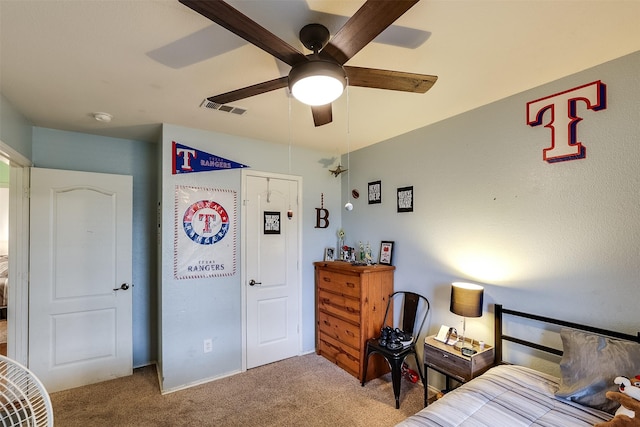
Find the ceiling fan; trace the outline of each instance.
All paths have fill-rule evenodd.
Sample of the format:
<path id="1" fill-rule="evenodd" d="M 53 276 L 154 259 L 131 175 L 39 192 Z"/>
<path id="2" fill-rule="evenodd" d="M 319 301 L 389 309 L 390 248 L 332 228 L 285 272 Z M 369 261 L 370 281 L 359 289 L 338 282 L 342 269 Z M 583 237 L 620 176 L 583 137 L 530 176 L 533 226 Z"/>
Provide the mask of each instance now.
<path id="1" fill-rule="evenodd" d="M 367 0 L 363 5 L 331 39 L 327 28 L 319 24 L 308 24 L 300 30 L 300 38 L 303 45 L 314 53 L 305 55 L 222 0 L 178 0 L 183 4 L 200 14 L 291 66 L 289 75 L 207 98 L 211 102 L 225 104 L 282 88 L 289 87 L 294 97 L 302 102 L 311 106 L 315 126 L 321 126 L 332 122 L 332 102 L 340 96 L 347 85 L 419 93 L 425 93 L 437 81 L 437 76 L 369 68 L 346 66 L 344 64 L 420 0 Z"/>

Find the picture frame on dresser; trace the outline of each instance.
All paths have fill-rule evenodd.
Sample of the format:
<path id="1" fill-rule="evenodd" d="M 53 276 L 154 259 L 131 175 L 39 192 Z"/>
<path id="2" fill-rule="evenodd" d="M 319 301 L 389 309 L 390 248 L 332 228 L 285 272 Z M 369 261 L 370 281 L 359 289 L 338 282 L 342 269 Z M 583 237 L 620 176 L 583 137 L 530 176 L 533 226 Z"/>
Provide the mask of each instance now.
<path id="1" fill-rule="evenodd" d="M 335 248 L 331 247 L 327 247 L 326 249 L 325 247 L 324 257 L 324 261 L 334 261 L 335 259 Z"/>
<path id="2" fill-rule="evenodd" d="M 381 241 L 381 243 L 378 263 L 384 265 L 392 265 L 394 245 L 394 241 Z"/>

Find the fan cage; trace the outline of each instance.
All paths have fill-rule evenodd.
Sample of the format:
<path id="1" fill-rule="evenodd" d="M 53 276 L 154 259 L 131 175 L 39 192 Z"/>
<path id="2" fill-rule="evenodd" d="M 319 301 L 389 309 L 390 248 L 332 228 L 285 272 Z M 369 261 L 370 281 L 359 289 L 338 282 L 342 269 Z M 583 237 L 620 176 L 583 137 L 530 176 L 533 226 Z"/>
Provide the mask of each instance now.
<path id="1" fill-rule="evenodd" d="M 43 384 L 31 371 L 19 363 L 4 356 L 0 355 L 0 426 L 4 427 L 9 426 L 32 427 L 53 426 L 53 412 L 50 398 Z"/>

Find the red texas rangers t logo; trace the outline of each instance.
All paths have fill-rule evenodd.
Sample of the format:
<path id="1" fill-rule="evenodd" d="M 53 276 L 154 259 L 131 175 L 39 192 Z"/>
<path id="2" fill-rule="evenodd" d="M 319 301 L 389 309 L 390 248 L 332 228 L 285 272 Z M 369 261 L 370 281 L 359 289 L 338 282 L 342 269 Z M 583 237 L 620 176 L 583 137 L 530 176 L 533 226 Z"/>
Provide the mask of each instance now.
<path id="1" fill-rule="evenodd" d="M 216 202 L 208 200 L 201 200 L 188 207 L 183 217 L 183 227 L 188 237 L 195 242 L 204 245 L 211 245 L 220 241 L 227 233 L 229 229 L 229 217 L 225 209 Z"/>

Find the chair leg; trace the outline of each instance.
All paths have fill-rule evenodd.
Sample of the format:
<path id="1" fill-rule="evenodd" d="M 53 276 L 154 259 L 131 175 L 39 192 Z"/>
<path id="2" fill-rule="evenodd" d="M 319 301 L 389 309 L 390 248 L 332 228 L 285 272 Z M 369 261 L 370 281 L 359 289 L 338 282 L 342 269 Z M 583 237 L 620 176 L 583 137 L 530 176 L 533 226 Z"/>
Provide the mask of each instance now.
<path id="1" fill-rule="evenodd" d="M 404 360 L 398 359 L 391 360 L 392 375 L 392 379 L 394 395 L 396 404 L 396 409 L 399 409 L 400 406 L 399 401 L 402 374 L 401 369 Z"/>
<path id="2" fill-rule="evenodd" d="M 418 359 L 417 353 L 414 353 L 416 364 L 421 381 L 423 385 L 424 391 L 424 407 L 428 406 L 427 405 L 428 399 L 428 390 L 426 374 L 426 366 L 425 368 L 425 372 L 423 373 L 420 362 Z"/>
<path id="3" fill-rule="evenodd" d="M 361 386 L 364 387 L 366 380 L 367 373 L 368 367 L 368 361 L 370 354 L 370 349 L 368 345 L 366 347 L 366 353 L 365 355 L 363 369 L 361 381 Z"/>
<path id="4" fill-rule="evenodd" d="M 424 384 L 425 379 L 420 365 L 421 365 L 420 361 L 418 359 L 417 353 L 413 353 L 415 358 L 416 364 L 420 378 L 420 379 L 423 383 Z"/>

